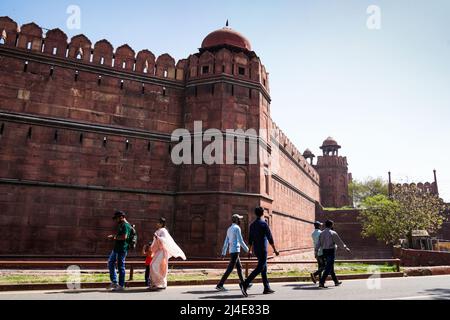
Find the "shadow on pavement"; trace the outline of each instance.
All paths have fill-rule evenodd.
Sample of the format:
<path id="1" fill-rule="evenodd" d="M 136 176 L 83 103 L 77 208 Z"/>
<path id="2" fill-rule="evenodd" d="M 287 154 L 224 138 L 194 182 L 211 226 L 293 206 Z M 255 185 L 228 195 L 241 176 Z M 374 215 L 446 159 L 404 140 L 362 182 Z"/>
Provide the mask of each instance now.
<path id="1" fill-rule="evenodd" d="M 191 291 L 183 292 L 183 294 L 200 295 L 209 294 L 220 293 L 216 290 L 212 290 L 208 291 Z M 225 293 L 227 292 L 223 292 L 221 293 Z M 229 292 L 232 290 L 227 291 Z"/>
<path id="2" fill-rule="evenodd" d="M 331 288 L 323 289 L 319 288 L 317 285 L 309 284 L 291 284 L 289 285 L 285 285 L 285 287 L 292 287 L 293 290 L 318 290 L 316 291 L 323 290 L 327 290 Z"/>
<path id="3" fill-rule="evenodd" d="M 221 300 L 240 299 L 251 299 L 252 296 L 257 296 L 255 295 L 250 295 L 248 296 L 250 297 L 246 298 L 241 294 L 239 295 L 218 295 L 202 297 L 198 298 L 201 300 Z"/>
<path id="4" fill-rule="evenodd" d="M 118 292 L 113 292 L 109 290 L 104 289 L 82 290 L 70 290 L 59 292 L 46 292 L 45 294 L 49 295 L 66 294 L 70 295 L 71 294 L 75 295 L 78 294 L 94 293 L 115 294 L 125 294 L 144 293 L 148 293 L 163 292 L 161 291 L 151 291 L 145 288 L 143 289 L 128 289 L 124 291 Z"/>
<path id="5" fill-rule="evenodd" d="M 434 289 L 429 289 L 424 291 L 423 293 L 428 295 L 434 300 L 450 300 L 450 289 L 436 288 Z"/>

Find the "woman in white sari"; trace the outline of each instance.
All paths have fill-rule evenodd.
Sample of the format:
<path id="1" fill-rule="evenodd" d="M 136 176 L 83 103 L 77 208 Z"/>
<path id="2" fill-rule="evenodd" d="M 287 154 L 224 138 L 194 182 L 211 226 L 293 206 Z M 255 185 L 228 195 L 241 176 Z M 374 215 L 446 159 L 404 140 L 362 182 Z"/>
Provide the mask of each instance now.
<path id="1" fill-rule="evenodd" d="M 186 261 L 186 256 L 173 239 L 166 228 L 166 220 L 162 217 L 157 225 L 158 229 L 154 235 L 154 240 L 151 249 L 153 253 L 153 259 L 150 268 L 150 272 L 152 284 L 150 289 L 159 290 L 167 288 L 168 262 L 170 258 L 181 258 Z"/>

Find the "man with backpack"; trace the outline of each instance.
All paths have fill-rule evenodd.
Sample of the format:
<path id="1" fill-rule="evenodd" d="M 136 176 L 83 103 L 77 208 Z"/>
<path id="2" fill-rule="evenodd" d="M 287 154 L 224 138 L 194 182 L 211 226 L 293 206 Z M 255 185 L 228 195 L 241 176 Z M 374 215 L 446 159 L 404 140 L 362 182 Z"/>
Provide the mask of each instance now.
<path id="1" fill-rule="evenodd" d="M 116 211 L 113 219 L 118 225 L 118 229 L 116 235 L 110 235 L 107 239 L 114 241 L 114 248 L 109 258 L 108 264 L 110 275 L 111 285 L 110 290 L 117 292 L 123 291 L 125 287 L 125 283 L 126 271 L 125 262 L 129 249 L 136 248 L 137 236 L 135 229 L 128 222 L 126 218 L 127 216 L 125 212 L 121 211 Z M 119 274 L 119 279 L 117 282 L 116 263 L 117 263 Z"/>

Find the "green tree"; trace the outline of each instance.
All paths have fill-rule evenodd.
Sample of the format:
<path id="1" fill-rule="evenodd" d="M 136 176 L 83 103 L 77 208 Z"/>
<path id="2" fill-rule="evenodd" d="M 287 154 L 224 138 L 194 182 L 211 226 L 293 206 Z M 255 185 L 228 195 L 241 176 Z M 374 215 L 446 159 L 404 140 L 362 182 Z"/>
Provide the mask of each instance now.
<path id="1" fill-rule="evenodd" d="M 413 230 L 427 230 L 431 235 L 439 230 L 445 220 L 444 213 L 445 205 L 442 199 L 430 193 L 422 192 L 414 186 L 410 187 L 394 187 L 392 198 L 380 194 L 372 197 L 368 197 L 362 201 L 360 220 L 363 226 L 363 237 L 375 236 L 378 240 L 391 244 L 396 244 L 399 240 L 409 238 Z"/>
<path id="2" fill-rule="evenodd" d="M 360 181 L 356 180 L 351 182 L 349 186 L 349 195 L 351 199 L 353 199 L 354 206 L 357 208 L 361 206 L 362 202 L 369 197 L 373 197 L 377 195 L 383 195 L 388 196 L 388 182 L 387 182 L 381 178 L 368 178 L 364 181 Z"/>

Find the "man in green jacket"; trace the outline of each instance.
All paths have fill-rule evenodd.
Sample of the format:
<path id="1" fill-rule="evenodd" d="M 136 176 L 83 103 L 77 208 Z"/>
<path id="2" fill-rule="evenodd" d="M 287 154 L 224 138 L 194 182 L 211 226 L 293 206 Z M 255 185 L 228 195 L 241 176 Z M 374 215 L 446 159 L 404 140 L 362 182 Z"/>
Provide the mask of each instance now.
<path id="1" fill-rule="evenodd" d="M 125 283 L 126 271 L 125 262 L 128 251 L 128 240 L 130 236 L 131 230 L 131 226 L 126 219 L 126 213 L 121 211 L 116 211 L 113 220 L 117 222 L 118 228 L 116 235 L 110 235 L 108 238 L 109 240 L 114 241 L 114 248 L 109 258 L 108 265 L 110 274 L 111 286 L 111 291 L 123 291 L 125 287 Z M 119 273 L 119 281 L 117 281 L 116 264 L 117 262 Z"/>

